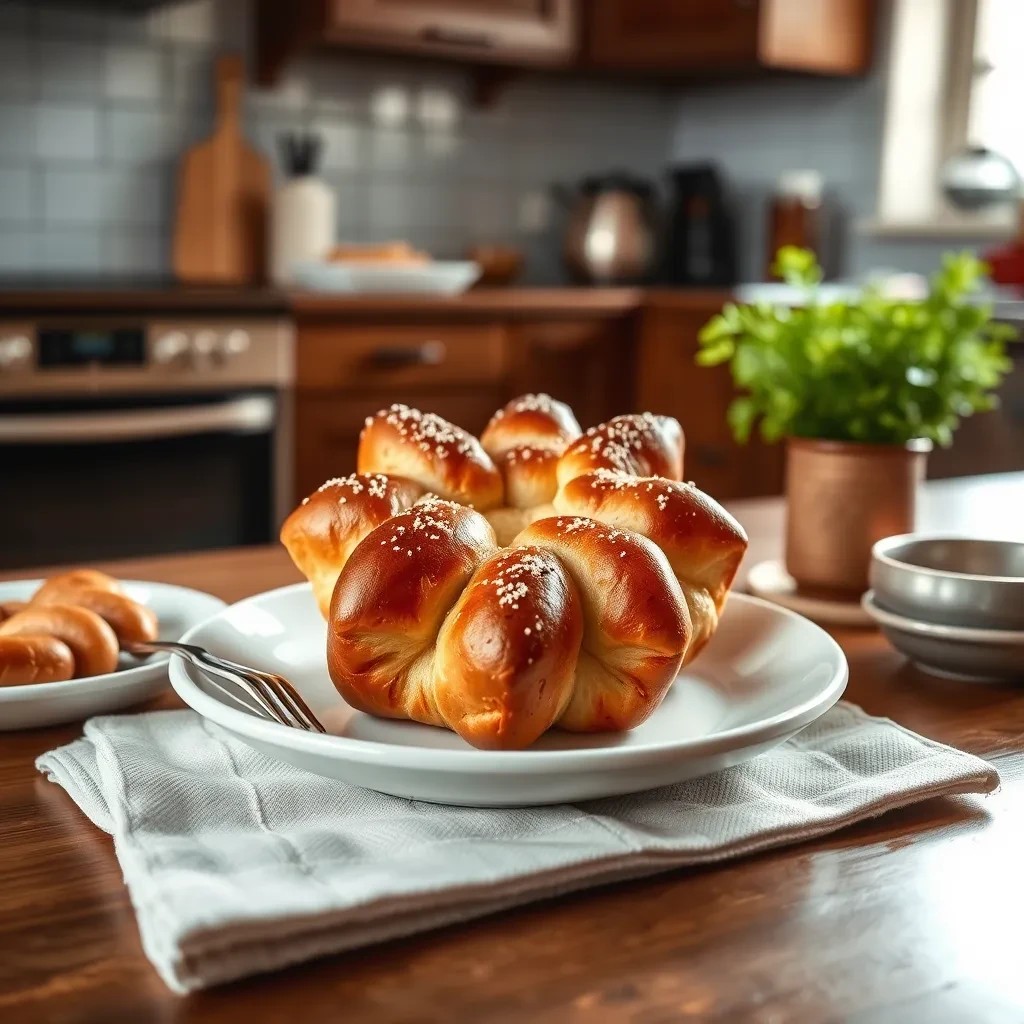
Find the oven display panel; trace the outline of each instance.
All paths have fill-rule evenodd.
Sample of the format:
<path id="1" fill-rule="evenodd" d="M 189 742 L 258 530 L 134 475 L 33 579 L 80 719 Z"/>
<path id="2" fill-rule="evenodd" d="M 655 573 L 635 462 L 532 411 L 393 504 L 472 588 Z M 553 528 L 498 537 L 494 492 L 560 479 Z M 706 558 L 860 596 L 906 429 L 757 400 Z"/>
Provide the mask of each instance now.
<path id="1" fill-rule="evenodd" d="M 38 332 L 38 362 L 40 367 L 61 368 L 92 364 L 122 366 L 137 366 L 145 364 L 145 329 L 141 327 L 91 328 L 40 328 Z"/>

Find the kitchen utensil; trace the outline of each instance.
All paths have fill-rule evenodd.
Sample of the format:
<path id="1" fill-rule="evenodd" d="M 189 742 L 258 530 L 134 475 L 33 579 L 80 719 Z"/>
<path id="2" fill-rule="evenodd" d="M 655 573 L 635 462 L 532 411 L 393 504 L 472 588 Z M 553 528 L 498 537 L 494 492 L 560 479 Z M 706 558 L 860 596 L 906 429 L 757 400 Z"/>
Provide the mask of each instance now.
<path id="1" fill-rule="evenodd" d="M 568 220 L 564 237 L 563 256 L 570 274 L 578 281 L 596 284 L 623 284 L 641 281 L 650 273 L 654 257 L 653 190 L 649 183 L 625 174 L 611 174 L 584 180 L 576 192 L 555 187 L 568 209 Z"/>
<path id="2" fill-rule="evenodd" d="M 747 589 L 755 596 L 800 614 L 819 624 L 852 627 L 872 626 L 873 621 L 862 608 L 859 595 L 854 597 L 826 596 L 805 593 L 800 590 L 795 580 L 786 570 L 782 561 L 777 559 L 759 562 L 749 569 L 746 583 Z"/>
<path id="3" fill-rule="evenodd" d="M 216 64 L 217 105 L 215 130 L 210 138 L 186 152 L 180 168 L 173 250 L 173 271 L 180 280 L 195 283 L 243 284 L 260 280 L 265 270 L 265 241 L 270 185 L 269 167 L 262 156 L 246 144 L 241 127 L 241 103 L 245 69 L 240 57 L 223 55 Z"/>
<path id="4" fill-rule="evenodd" d="M 522 251 L 511 246 L 495 245 L 479 245 L 471 248 L 467 256 L 480 267 L 480 277 L 476 283 L 481 286 L 508 286 L 521 274 L 525 260 Z"/>
<path id="5" fill-rule="evenodd" d="M 347 293 L 423 293 L 443 295 L 459 294 L 471 286 L 479 276 L 480 268 L 476 263 L 467 261 L 435 261 L 421 265 L 405 264 L 312 261 L 296 264 L 294 268 L 294 282 L 301 287 L 319 291 Z"/>
<path id="6" fill-rule="evenodd" d="M 820 263 L 824 264 L 824 179 L 817 170 L 788 170 L 779 175 L 769 208 L 768 243 L 766 258 L 765 276 L 769 281 L 775 278 L 773 267 L 779 250 L 787 245 L 812 250 Z"/>
<path id="7" fill-rule="evenodd" d="M 171 660 L 172 685 L 187 704 L 246 743 L 275 758 L 316 773 L 399 796 L 470 806 L 524 806 L 580 800 L 642 790 L 702 775 L 746 760 L 779 744 L 832 707 L 845 688 L 848 667 L 841 649 L 824 631 L 798 615 L 743 595 L 731 594 L 720 628 L 701 656 L 683 672 L 663 703 L 641 727 L 623 734 L 573 734 L 551 730 L 528 750 L 505 752 L 473 749 L 452 732 L 406 721 L 382 720 L 355 711 L 342 700 L 328 677 L 325 660 L 326 627 L 306 583 L 268 592 L 232 606 L 183 637 L 226 658 L 287 675 L 331 735 L 324 736 L 283 728 L 229 702 L 194 669 L 178 659 Z"/>
<path id="8" fill-rule="evenodd" d="M 229 698 L 248 710 L 255 710 L 264 717 L 286 726 L 324 733 L 325 729 L 289 681 L 278 673 L 268 673 L 217 657 L 201 647 L 179 642 L 156 641 L 126 644 L 127 653 L 142 657 L 163 652 L 175 654 L 197 667 Z M 237 695 L 238 687 L 256 703 L 243 700 Z M 232 684 L 232 688 L 224 686 L 222 680 Z"/>
<path id="9" fill-rule="evenodd" d="M 123 658 L 123 667 L 112 673 L 57 682 L 0 687 L 0 731 L 55 725 L 113 711 L 154 697 L 168 686 L 166 658 L 162 657 L 140 665 L 130 658 Z M 121 581 L 126 594 L 133 599 L 152 608 L 158 617 L 161 638 L 175 640 L 188 630 L 225 607 L 224 602 L 206 593 L 179 586 L 135 580 Z M 39 578 L 0 583 L 0 601 L 27 600 L 44 581 Z"/>
<path id="10" fill-rule="evenodd" d="M 885 538 L 873 546 L 869 579 L 876 604 L 894 613 L 909 618 L 954 626 L 987 629 L 1024 630 L 1024 543 L 1016 542 L 907 534 Z"/>
<path id="11" fill-rule="evenodd" d="M 927 622 L 899 615 L 880 606 L 873 591 L 868 591 L 861 600 L 866 612 L 877 622 L 892 645 L 916 664 L 932 674 L 967 680 L 1024 682 L 1024 630 L 977 629 Z"/>
<path id="12" fill-rule="evenodd" d="M 1021 178 L 1013 163 L 1001 154 L 982 146 L 972 146 L 951 156 L 944 164 L 941 171 L 941 184 L 944 195 L 956 207 L 966 210 L 979 210 L 1014 201 L 1021 196 Z"/>
<path id="13" fill-rule="evenodd" d="M 666 283 L 693 286 L 728 286 L 736 283 L 737 275 L 733 216 L 720 170 L 713 164 L 678 165 L 669 172 L 674 187 L 666 222 L 662 275 Z"/>
<path id="14" fill-rule="evenodd" d="M 275 192 L 270 211 L 269 273 L 272 280 L 278 284 L 292 284 L 295 263 L 325 258 L 335 244 L 336 203 L 334 190 L 316 175 L 322 146 L 322 137 L 310 132 L 286 132 L 278 137 L 281 160 L 287 179 Z"/>

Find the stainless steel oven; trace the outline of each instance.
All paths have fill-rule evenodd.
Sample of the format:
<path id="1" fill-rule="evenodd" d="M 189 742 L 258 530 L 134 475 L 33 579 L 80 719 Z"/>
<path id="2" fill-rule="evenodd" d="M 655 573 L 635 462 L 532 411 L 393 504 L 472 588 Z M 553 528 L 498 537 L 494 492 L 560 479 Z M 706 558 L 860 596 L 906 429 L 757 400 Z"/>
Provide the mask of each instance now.
<path id="1" fill-rule="evenodd" d="M 270 542 L 290 503 L 292 332 L 289 321 L 272 316 L 248 320 L 174 319 L 144 320 L 93 315 L 0 322 L 0 569 Z"/>

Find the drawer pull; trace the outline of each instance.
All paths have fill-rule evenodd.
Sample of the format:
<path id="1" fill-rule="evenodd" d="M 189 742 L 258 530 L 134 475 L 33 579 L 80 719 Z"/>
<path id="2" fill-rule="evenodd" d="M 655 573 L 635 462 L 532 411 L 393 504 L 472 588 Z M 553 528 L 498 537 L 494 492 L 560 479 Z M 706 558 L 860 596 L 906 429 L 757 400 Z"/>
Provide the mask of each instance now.
<path id="1" fill-rule="evenodd" d="M 420 36 L 424 41 L 435 44 L 480 49 L 489 49 L 494 47 L 494 40 L 486 34 L 459 30 L 440 26 L 427 26 L 421 30 Z"/>
<path id="2" fill-rule="evenodd" d="M 389 346 L 378 348 L 371 353 L 369 359 L 375 367 L 383 369 L 416 366 L 436 366 L 444 362 L 448 350 L 443 342 L 434 340 L 414 346 Z"/>

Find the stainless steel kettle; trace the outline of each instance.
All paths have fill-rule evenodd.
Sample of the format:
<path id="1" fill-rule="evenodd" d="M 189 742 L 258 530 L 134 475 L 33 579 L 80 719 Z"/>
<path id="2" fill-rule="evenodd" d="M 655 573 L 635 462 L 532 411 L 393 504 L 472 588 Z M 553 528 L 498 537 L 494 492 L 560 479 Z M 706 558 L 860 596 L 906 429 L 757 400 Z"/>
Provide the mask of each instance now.
<path id="1" fill-rule="evenodd" d="M 586 178 L 575 190 L 556 189 L 569 211 L 563 242 L 563 256 L 567 269 L 574 280 L 590 284 L 628 284 L 644 280 L 653 268 L 655 254 L 654 209 L 653 188 L 648 182 L 622 174 Z"/>

